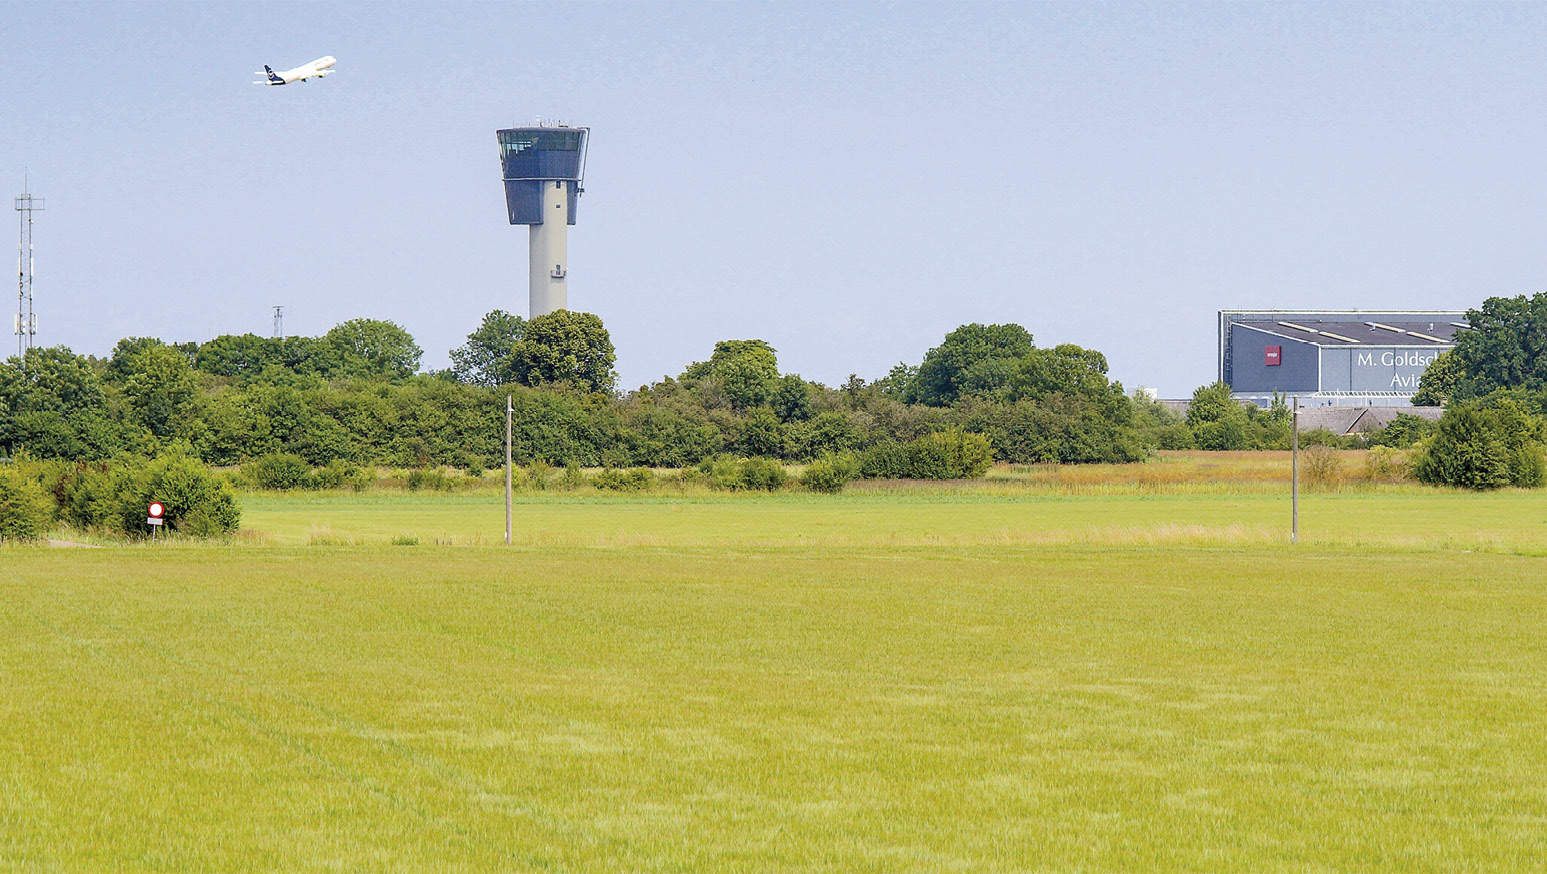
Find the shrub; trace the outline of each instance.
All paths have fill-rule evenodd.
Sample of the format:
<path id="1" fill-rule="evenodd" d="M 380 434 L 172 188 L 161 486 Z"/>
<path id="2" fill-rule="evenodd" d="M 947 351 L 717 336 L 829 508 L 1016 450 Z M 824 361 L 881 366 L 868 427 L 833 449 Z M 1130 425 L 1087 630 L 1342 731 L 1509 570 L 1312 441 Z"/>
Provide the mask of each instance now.
<path id="1" fill-rule="evenodd" d="M 406 487 L 412 491 L 427 489 L 438 491 L 451 491 L 455 485 L 452 479 L 442 469 L 438 468 L 421 468 L 411 471 L 406 480 Z"/>
<path id="2" fill-rule="evenodd" d="M 907 445 L 909 473 L 912 478 L 942 480 L 981 477 L 992 464 L 993 451 L 986 436 L 956 429 L 924 435 Z"/>
<path id="3" fill-rule="evenodd" d="M 1402 451 L 1386 446 L 1377 445 L 1371 448 L 1365 457 L 1365 478 L 1371 482 L 1384 483 L 1396 483 L 1404 481 L 1411 471 L 1407 457 Z"/>
<path id="4" fill-rule="evenodd" d="M 776 461 L 761 457 L 745 459 L 740 464 L 740 477 L 743 488 L 753 490 L 776 491 L 783 487 L 788 477 L 784 467 Z"/>
<path id="5" fill-rule="evenodd" d="M 11 465 L 0 468 L 0 540 L 17 541 L 35 541 L 50 529 L 54 521 L 54 504 L 38 482 L 24 470 Z"/>
<path id="6" fill-rule="evenodd" d="M 1486 490 L 1511 485 L 1533 487 L 1541 485 L 1547 470 L 1541 438 L 1544 426 L 1540 417 L 1525 413 L 1513 401 L 1502 399 L 1490 404 L 1467 404 L 1446 409 L 1433 435 L 1419 442 L 1414 449 L 1414 476 L 1425 483 L 1451 485 L 1476 490 Z"/>
<path id="7" fill-rule="evenodd" d="M 368 487 L 374 478 L 372 472 L 355 463 L 335 458 L 324 467 L 311 474 L 312 487 L 322 489 L 338 489 L 349 488 L 356 492 L 363 491 Z"/>
<path id="8" fill-rule="evenodd" d="M 1343 437 L 1324 427 L 1318 427 L 1302 431 L 1298 438 L 1299 445 L 1303 448 L 1316 446 L 1334 448 L 1351 448 L 1355 442 L 1354 438 Z"/>
<path id="9" fill-rule="evenodd" d="M 897 479 L 910 476 L 909 453 L 903 445 L 893 440 L 887 440 L 876 444 L 865 450 L 859 457 L 857 463 L 857 477 L 868 479 Z"/>
<path id="10" fill-rule="evenodd" d="M 599 490 L 626 491 L 643 491 L 649 489 L 654 479 L 653 470 L 641 467 L 633 469 L 606 469 L 593 480 L 593 486 Z"/>
<path id="11" fill-rule="evenodd" d="M 526 485 L 535 490 L 547 490 L 552 470 L 551 466 L 541 459 L 535 459 L 528 466 L 525 473 Z"/>
<path id="12" fill-rule="evenodd" d="M 1341 485 L 1343 461 L 1335 449 L 1325 445 L 1314 445 L 1301 453 L 1300 466 L 1307 484 L 1313 487 L 1330 489 Z"/>
<path id="13" fill-rule="evenodd" d="M 801 485 L 813 491 L 834 494 L 841 492 L 845 485 L 856 477 L 859 471 L 859 461 L 851 454 L 826 454 L 808 464 L 802 473 L 800 479 Z"/>
<path id="14" fill-rule="evenodd" d="M 310 488 L 315 487 L 311 477 L 312 471 L 311 465 L 298 455 L 291 453 L 271 453 L 252 460 L 242 467 L 242 474 L 258 488 L 277 490 L 289 490 L 297 488 Z"/>
<path id="15" fill-rule="evenodd" d="M 103 522 L 125 533 L 143 536 L 147 530 L 146 511 L 151 502 L 161 502 L 164 507 L 166 524 L 174 530 L 197 536 L 231 533 L 239 527 L 240 513 L 233 493 L 225 480 L 197 461 L 182 455 L 162 456 L 142 466 L 121 469 L 114 475 L 109 494 L 101 497 Z"/>
<path id="16" fill-rule="evenodd" d="M 577 462 L 571 461 L 566 464 L 563 475 L 559 478 L 558 485 L 563 489 L 572 491 L 587 486 L 587 480 L 583 471 Z"/>

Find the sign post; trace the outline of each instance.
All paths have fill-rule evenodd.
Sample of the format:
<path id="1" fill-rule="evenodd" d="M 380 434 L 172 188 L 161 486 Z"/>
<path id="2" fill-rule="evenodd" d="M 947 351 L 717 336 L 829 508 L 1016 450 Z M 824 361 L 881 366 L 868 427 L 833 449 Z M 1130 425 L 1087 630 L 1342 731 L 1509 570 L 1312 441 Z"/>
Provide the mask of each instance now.
<path id="1" fill-rule="evenodd" d="M 159 529 L 164 523 L 164 507 L 162 503 L 158 502 L 152 502 L 148 508 L 148 524 L 151 528 L 153 541 L 157 539 L 157 533 Z"/>

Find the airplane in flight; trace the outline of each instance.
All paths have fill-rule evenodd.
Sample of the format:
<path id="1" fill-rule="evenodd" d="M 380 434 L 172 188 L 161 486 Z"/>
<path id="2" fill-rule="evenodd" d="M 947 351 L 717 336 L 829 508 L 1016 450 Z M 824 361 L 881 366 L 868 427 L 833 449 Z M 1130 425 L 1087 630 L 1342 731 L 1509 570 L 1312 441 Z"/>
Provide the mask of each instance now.
<path id="1" fill-rule="evenodd" d="M 270 66 L 265 65 L 263 73 L 255 73 L 254 75 L 266 76 L 265 80 L 252 83 L 263 85 L 286 85 L 298 80 L 303 82 L 310 78 L 322 78 L 334 72 L 331 68 L 337 63 L 333 56 L 326 56 L 292 69 L 276 73 Z"/>

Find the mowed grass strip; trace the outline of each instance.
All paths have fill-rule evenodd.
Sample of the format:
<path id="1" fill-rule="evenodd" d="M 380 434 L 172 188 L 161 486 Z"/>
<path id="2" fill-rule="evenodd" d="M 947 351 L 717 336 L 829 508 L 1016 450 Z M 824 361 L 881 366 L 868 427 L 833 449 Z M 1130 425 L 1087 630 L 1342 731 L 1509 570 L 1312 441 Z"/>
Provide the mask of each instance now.
<path id="1" fill-rule="evenodd" d="M 1270 546 L 1288 542 L 1291 517 L 1289 494 L 1101 494 L 1078 496 L 1030 491 L 985 494 L 950 486 L 918 486 L 831 496 L 806 494 L 616 495 L 595 493 L 518 495 L 512 510 L 513 544 L 520 547 L 849 548 L 928 546 L 1141 545 Z M 1300 534 L 1301 544 L 1417 550 L 1487 550 L 1528 554 L 1547 554 L 1547 497 L 1536 491 L 1513 490 L 1483 494 L 1397 486 L 1386 490 L 1301 495 Z M 421 545 L 495 545 L 504 543 L 504 505 L 500 494 L 427 495 L 384 490 L 360 495 L 332 493 L 301 495 L 252 493 L 241 496 L 244 532 L 252 542 L 280 545 L 389 545 L 395 540 L 415 540 Z"/>
<path id="2" fill-rule="evenodd" d="M 1547 631 L 1542 559 L 1521 556 L 1316 548 L 1050 547 L 982 544 L 878 547 L 383 548 L 8 550 L 0 589 L 0 867 L 12 870 L 554 870 L 558 871 L 1293 870 L 1497 871 L 1547 869 Z"/>

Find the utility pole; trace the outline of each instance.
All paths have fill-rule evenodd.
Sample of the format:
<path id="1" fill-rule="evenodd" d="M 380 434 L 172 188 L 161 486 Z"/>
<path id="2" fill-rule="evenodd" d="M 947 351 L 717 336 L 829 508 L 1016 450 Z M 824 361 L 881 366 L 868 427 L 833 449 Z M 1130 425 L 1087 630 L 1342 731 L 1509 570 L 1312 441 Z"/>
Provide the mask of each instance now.
<path id="1" fill-rule="evenodd" d="M 1297 542 L 1298 526 L 1298 426 L 1299 400 L 1297 395 L 1293 401 L 1292 426 L 1292 519 L 1291 540 L 1292 544 Z"/>
<path id="2" fill-rule="evenodd" d="M 507 407 L 506 436 L 505 447 L 506 451 L 505 472 L 505 543 L 510 546 L 512 538 L 512 422 L 513 407 L 511 395 L 507 395 Z"/>
<path id="3" fill-rule="evenodd" d="M 36 322 L 33 310 L 33 269 L 32 212 L 44 210 L 44 199 L 31 196 L 24 174 L 24 192 L 15 199 L 15 210 L 20 213 L 20 239 L 18 261 L 18 309 L 14 324 L 18 342 L 18 357 L 24 364 L 26 351 L 32 347 L 36 331 Z"/>

